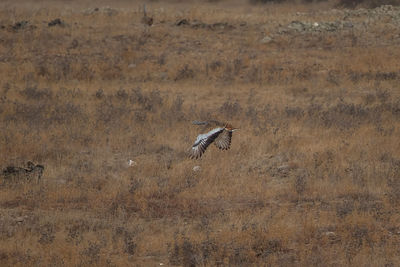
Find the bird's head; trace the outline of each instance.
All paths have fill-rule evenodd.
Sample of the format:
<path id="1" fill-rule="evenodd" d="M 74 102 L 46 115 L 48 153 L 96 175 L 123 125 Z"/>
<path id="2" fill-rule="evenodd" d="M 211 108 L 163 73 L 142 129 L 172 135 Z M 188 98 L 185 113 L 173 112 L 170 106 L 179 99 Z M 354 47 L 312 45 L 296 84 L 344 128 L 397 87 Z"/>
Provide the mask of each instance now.
<path id="1" fill-rule="evenodd" d="M 225 129 L 232 132 L 238 129 L 240 129 L 233 126 L 230 124 L 226 124 L 225 127 Z"/>

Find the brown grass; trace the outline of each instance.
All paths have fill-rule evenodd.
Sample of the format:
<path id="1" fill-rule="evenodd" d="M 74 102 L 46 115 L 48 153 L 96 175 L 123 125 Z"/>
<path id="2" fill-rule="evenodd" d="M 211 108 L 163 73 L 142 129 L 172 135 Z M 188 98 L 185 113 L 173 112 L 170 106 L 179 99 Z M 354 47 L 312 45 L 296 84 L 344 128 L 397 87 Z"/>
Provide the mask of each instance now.
<path id="1" fill-rule="evenodd" d="M 154 17 L 154 26 L 141 25 L 141 4 L 121 1 L 112 8 L 104 8 L 106 3 L 91 4 L 65 1 L 57 8 L 54 1 L 41 3 L 21 1 L 0 3 L 0 166 L 23 165 L 29 160 L 45 165 L 45 171 L 40 184 L 24 182 L 0 185 L 0 266 L 40 265 L 47 266 L 124 266 L 128 265 L 149 266 L 156 264 L 187 266 L 239 265 L 300 266 L 398 266 L 400 245 L 400 151 L 399 30 L 397 17 L 386 16 L 363 25 L 368 15 L 351 16 L 350 21 L 358 27 L 330 32 L 277 32 L 293 20 L 312 22 L 343 20 L 342 13 L 330 10 L 327 3 L 304 5 L 252 5 L 239 3 L 226 7 L 227 2 L 182 4 L 157 2 L 147 5 L 148 15 Z M 233 135 L 231 151 L 222 152 L 211 146 L 200 161 L 189 160 L 185 155 L 200 130 L 190 121 L 208 118 L 225 120 L 242 129 Z M 186 18 L 191 25 L 175 26 L 176 21 Z M 272 36 L 271 43 L 259 42 L 267 35 Z M 58 18 L 63 22 L 50 27 L 48 23 Z M 201 172 L 192 171 L 195 165 L 201 166 Z M 138 163 L 128 168 L 129 159 Z"/>

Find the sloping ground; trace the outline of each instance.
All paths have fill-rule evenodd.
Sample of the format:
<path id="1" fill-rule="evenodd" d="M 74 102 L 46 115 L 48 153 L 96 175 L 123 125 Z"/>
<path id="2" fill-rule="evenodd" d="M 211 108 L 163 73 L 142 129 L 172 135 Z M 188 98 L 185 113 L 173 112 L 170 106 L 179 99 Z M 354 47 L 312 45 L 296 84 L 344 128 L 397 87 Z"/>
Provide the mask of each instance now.
<path id="1" fill-rule="evenodd" d="M 142 10 L 137 5 L 123 9 L 104 7 L 64 9 L 33 8 L 1 9 L 0 14 L 0 71 L 1 83 L 0 114 L 0 166 L 22 166 L 30 159 L 46 166 L 40 185 L 26 182 L 4 183 L 0 186 L 0 265 L 109 265 L 114 266 L 159 264 L 184 266 L 203 265 L 255 265 L 266 264 L 290 266 L 350 265 L 397 266 L 399 262 L 400 145 L 398 141 L 400 120 L 399 61 L 400 30 L 398 26 L 400 9 L 386 6 L 371 10 L 326 10 L 305 12 L 306 7 L 291 7 L 284 5 L 223 7 L 207 4 L 195 6 L 155 5 L 148 8 L 148 15 L 155 18 L 152 27 L 141 24 Z M 200 161 L 189 160 L 185 153 L 202 129 L 190 122 L 209 118 L 228 121 L 241 129 L 234 133 L 231 150 L 225 153 L 211 146 Z"/>

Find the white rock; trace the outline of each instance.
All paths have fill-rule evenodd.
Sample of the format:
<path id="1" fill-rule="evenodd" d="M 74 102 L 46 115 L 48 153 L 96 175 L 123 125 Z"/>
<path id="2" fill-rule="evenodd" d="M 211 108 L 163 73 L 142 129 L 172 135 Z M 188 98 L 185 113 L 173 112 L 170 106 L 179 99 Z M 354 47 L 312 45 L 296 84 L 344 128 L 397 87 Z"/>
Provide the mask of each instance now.
<path id="1" fill-rule="evenodd" d="M 332 237 L 336 236 L 336 233 L 334 232 L 328 231 L 323 234 L 330 237 Z"/>
<path id="2" fill-rule="evenodd" d="M 201 171 L 201 167 L 199 166 L 194 166 L 193 168 L 193 172 L 194 171 L 196 172 Z"/>
<path id="3" fill-rule="evenodd" d="M 259 41 L 264 44 L 267 43 L 271 42 L 272 40 L 273 39 L 269 36 L 265 36 L 264 38 Z"/>
<path id="4" fill-rule="evenodd" d="M 131 160 L 129 160 L 128 163 L 129 166 L 132 167 L 137 165 L 137 163 L 135 161 Z"/>
<path id="5" fill-rule="evenodd" d="M 18 217 L 14 220 L 19 223 L 20 223 L 24 221 L 26 217 L 24 216 L 20 216 L 22 217 Z"/>

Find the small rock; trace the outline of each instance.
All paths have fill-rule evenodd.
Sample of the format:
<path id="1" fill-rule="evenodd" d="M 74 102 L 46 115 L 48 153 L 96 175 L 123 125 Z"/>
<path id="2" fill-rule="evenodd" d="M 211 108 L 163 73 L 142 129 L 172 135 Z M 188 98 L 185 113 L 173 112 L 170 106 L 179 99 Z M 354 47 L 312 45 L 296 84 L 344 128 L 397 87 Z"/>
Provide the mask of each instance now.
<path id="1" fill-rule="evenodd" d="M 259 41 L 264 44 L 268 43 L 272 41 L 272 38 L 269 36 L 265 36 L 264 38 Z"/>
<path id="2" fill-rule="evenodd" d="M 277 166 L 278 171 L 286 171 L 290 170 L 290 166 L 287 164 L 283 164 L 285 165 L 282 165 L 278 167 Z"/>
<path id="3" fill-rule="evenodd" d="M 304 31 L 305 29 L 305 24 L 303 22 L 297 21 L 292 21 L 288 26 L 288 28 L 293 30 L 300 31 Z"/>
<path id="4" fill-rule="evenodd" d="M 26 218 L 26 216 L 21 216 L 16 218 L 15 217 L 15 221 L 18 223 L 22 223 Z"/>
<path id="5" fill-rule="evenodd" d="M 325 232 L 324 235 L 332 237 L 336 236 L 335 232 L 327 231 L 329 232 Z"/>
<path id="6" fill-rule="evenodd" d="M 193 172 L 194 171 L 196 172 L 201 171 L 201 167 L 199 166 L 194 166 L 193 168 Z"/>
<path id="7" fill-rule="evenodd" d="M 128 165 L 131 167 L 138 165 L 137 164 L 135 161 L 131 160 L 129 160 Z"/>

